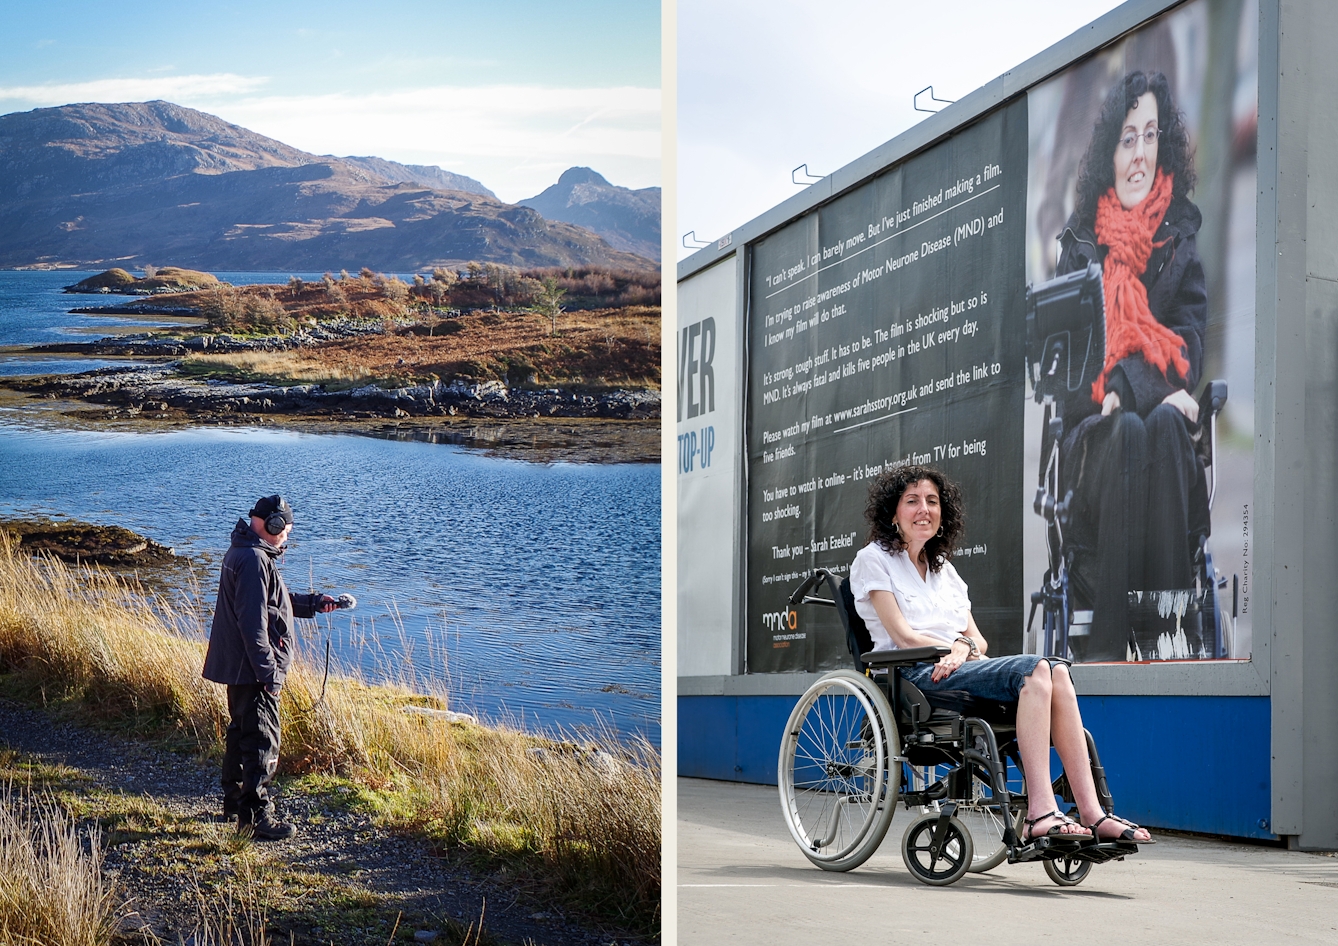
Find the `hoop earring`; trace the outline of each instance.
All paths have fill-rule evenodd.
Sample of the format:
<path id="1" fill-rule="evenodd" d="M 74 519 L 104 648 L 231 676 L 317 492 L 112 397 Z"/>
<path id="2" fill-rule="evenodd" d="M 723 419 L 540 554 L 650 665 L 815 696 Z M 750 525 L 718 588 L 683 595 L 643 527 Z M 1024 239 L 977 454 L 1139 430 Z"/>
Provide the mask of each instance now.
<path id="1" fill-rule="evenodd" d="M 937 536 L 941 536 L 944 534 L 942 524 L 936 534 Z"/>

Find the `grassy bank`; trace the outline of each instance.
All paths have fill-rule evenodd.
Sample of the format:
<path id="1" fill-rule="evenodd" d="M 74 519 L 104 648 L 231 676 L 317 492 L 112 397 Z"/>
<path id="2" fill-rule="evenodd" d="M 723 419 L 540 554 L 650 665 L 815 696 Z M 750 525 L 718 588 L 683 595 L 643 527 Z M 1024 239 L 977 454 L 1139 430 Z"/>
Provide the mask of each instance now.
<path id="1" fill-rule="evenodd" d="M 647 744 L 595 752 L 592 747 L 560 744 L 524 733 L 451 720 L 431 711 L 447 709 L 448 695 L 405 686 L 370 686 L 353 678 L 332 678 L 323 690 L 320 670 L 299 661 L 288 678 L 282 701 L 283 749 L 280 770 L 297 790 L 336 794 L 366 808 L 384 825 L 426 836 L 537 886 L 547 895 L 647 933 L 659 930 L 660 783 L 657 753 Z M 222 688 L 199 678 L 205 638 L 192 602 L 178 608 L 104 572 L 72 568 L 50 557 L 29 557 L 0 540 L 0 691 L 76 720 L 114 728 L 210 756 L 218 756 L 227 720 Z"/>
<path id="2" fill-rule="evenodd" d="M 442 318 L 430 315 L 387 326 L 378 333 L 294 349 L 189 355 L 180 368 L 188 376 L 277 383 L 319 383 L 336 389 L 374 383 L 392 387 L 438 379 L 498 380 L 511 385 L 574 387 L 593 390 L 622 387 L 659 389 L 660 308 L 633 307 L 619 309 L 562 313 L 560 336 L 550 336 L 548 319 L 532 312 L 495 312 L 483 310 Z"/>

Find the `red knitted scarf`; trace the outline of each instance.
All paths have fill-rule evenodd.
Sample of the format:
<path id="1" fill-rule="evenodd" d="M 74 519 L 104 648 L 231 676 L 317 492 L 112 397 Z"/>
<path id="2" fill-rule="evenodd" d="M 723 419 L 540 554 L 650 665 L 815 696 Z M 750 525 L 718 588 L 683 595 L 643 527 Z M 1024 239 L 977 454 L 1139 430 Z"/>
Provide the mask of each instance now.
<path id="1" fill-rule="evenodd" d="M 1133 208 L 1125 211 L 1112 188 L 1098 200 L 1095 221 L 1095 231 L 1099 244 L 1108 247 L 1103 273 L 1106 335 L 1106 350 L 1103 371 L 1092 387 L 1092 400 L 1101 404 L 1105 395 L 1105 384 L 1110 372 L 1119 360 L 1140 352 L 1148 364 L 1156 366 L 1169 381 L 1168 368 L 1173 367 L 1183 380 L 1188 377 L 1189 367 L 1181 337 L 1157 321 L 1150 311 L 1146 288 L 1141 281 L 1154 245 L 1153 238 L 1171 203 L 1174 176 L 1157 169 L 1152 189 L 1146 198 Z"/>

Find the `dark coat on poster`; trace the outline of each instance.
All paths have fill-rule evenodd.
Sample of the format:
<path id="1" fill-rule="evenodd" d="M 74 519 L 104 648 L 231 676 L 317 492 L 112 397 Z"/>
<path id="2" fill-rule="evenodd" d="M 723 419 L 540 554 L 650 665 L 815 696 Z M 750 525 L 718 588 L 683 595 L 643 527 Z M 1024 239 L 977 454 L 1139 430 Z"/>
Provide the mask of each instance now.
<path id="1" fill-rule="evenodd" d="M 1064 399 L 1064 483 L 1072 492 L 1070 521 L 1066 536 L 1075 609 L 1094 609 L 1090 635 L 1073 646 L 1081 660 L 1124 660 L 1130 649 L 1139 657 L 1155 651 L 1160 636 L 1175 632 L 1165 621 L 1129 611 L 1127 591 L 1190 588 L 1194 549 L 1210 530 L 1204 481 L 1190 438 L 1194 425 L 1163 399 L 1181 388 L 1192 393 L 1201 378 L 1207 317 L 1206 281 L 1195 241 L 1202 214 L 1187 198 L 1174 197 L 1153 239 L 1154 245 L 1141 280 L 1147 290 L 1150 314 L 1181 339 L 1189 371 L 1183 379 L 1171 367 L 1169 378 L 1137 352 L 1122 359 L 1110 370 L 1105 389 L 1118 393 L 1121 409 L 1104 418 L 1088 387 Z M 1090 224 L 1080 224 L 1074 215 L 1062 235 L 1058 274 L 1073 272 L 1105 257 Z M 1204 643 L 1196 637 L 1188 642 L 1191 652 L 1201 651 Z"/>
<path id="2" fill-rule="evenodd" d="M 1188 198 L 1175 197 L 1153 239 L 1154 244 L 1142 281 L 1148 292 L 1149 309 L 1154 317 L 1182 339 L 1190 377 L 1168 379 L 1138 353 L 1122 359 L 1110 372 L 1107 389 L 1117 392 L 1124 410 L 1132 410 L 1144 418 L 1169 395 L 1180 388 L 1193 392 L 1201 377 L 1207 318 L 1206 282 L 1195 236 L 1203 223 L 1200 211 Z M 1056 275 L 1063 275 L 1086 267 L 1093 259 L 1104 262 L 1106 247 L 1099 247 L 1092 223 L 1078 221 L 1076 211 L 1070 218 L 1060 238 L 1061 246 Z M 1064 405 L 1065 427 L 1076 435 L 1080 421 L 1099 412 L 1101 406 L 1092 400 L 1089 389 L 1071 395 Z"/>
<path id="3" fill-rule="evenodd" d="M 239 520 L 231 535 L 231 545 L 223 560 L 217 601 L 203 673 L 204 678 L 221 684 L 282 684 L 291 663 L 294 649 L 294 617 L 315 618 L 321 596 L 314 594 L 290 595 L 279 571 L 277 561 L 280 551 L 262 540 L 245 520 Z"/>

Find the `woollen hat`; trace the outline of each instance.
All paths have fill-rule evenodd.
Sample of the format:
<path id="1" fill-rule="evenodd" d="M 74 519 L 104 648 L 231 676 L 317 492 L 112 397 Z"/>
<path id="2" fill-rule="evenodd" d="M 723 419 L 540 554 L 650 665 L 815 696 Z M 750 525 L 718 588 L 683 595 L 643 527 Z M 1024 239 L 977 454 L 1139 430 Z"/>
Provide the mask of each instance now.
<path id="1" fill-rule="evenodd" d="M 293 525 L 294 519 L 291 507 L 281 495 L 272 495 L 257 500 L 248 515 L 256 517 L 267 521 L 271 516 L 278 515 L 289 525 Z"/>

